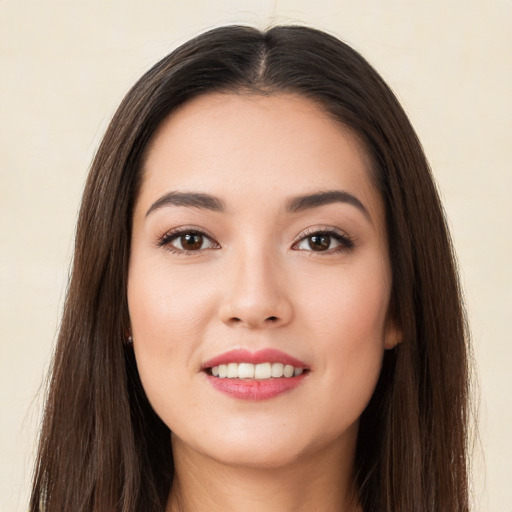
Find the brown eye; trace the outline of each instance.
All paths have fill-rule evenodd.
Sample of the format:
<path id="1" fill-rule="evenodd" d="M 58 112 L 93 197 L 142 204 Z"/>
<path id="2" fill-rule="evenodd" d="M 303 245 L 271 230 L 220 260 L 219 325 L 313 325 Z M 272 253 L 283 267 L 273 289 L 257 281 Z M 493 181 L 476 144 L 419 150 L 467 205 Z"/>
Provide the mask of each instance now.
<path id="1" fill-rule="evenodd" d="M 190 250 L 192 251 L 201 249 L 203 245 L 203 235 L 199 233 L 187 233 L 182 235 L 177 239 L 180 241 L 181 247 L 185 250 Z"/>
<path id="2" fill-rule="evenodd" d="M 325 251 L 329 249 L 331 245 L 331 236 L 327 234 L 317 234 L 307 237 L 309 248 L 314 251 Z"/>
<path id="3" fill-rule="evenodd" d="M 158 245 L 164 247 L 166 247 L 173 252 L 179 253 L 196 252 L 200 252 L 204 250 L 220 248 L 219 244 L 208 236 L 199 231 L 187 230 L 177 232 L 169 233 L 161 238 Z"/>
<path id="4" fill-rule="evenodd" d="M 353 240 L 343 233 L 338 230 L 334 231 L 334 229 L 327 231 L 318 231 L 313 233 L 307 234 L 291 247 L 296 250 L 311 252 L 331 254 L 344 251 L 349 251 L 353 248 L 354 244 Z"/>

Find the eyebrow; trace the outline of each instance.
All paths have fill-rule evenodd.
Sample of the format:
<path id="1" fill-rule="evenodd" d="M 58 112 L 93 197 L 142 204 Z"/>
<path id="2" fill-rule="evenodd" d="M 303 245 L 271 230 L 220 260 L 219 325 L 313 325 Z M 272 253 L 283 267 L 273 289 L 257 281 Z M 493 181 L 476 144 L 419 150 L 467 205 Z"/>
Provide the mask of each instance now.
<path id="1" fill-rule="evenodd" d="M 221 212 L 225 210 L 224 203 L 218 198 L 208 194 L 188 192 L 179 192 L 173 191 L 164 195 L 153 203 L 146 213 L 146 217 L 158 209 L 169 206 L 180 206 L 211 210 L 217 212 Z"/>
<path id="2" fill-rule="evenodd" d="M 327 191 L 304 195 L 292 198 L 288 203 L 286 209 L 288 212 L 295 213 L 301 212 L 309 209 L 340 202 L 354 206 L 362 212 L 367 219 L 371 221 L 371 218 L 368 211 L 357 197 L 345 191 L 337 190 L 330 190 L 332 191 Z"/>
<path id="3" fill-rule="evenodd" d="M 332 190 L 293 197 L 287 202 L 286 211 L 290 213 L 299 213 L 311 209 L 334 203 L 344 203 L 352 205 L 361 211 L 370 222 L 371 220 L 370 216 L 367 210 L 359 199 L 353 195 L 345 191 L 337 190 Z M 209 210 L 217 212 L 221 212 L 225 211 L 225 206 L 222 200 L 214 196 L 208 194 L 191 192 L 182 192 L 172 191 L 165 194 L 154 202 L 150 207 L 146 213 L 146 217 L 155 211 L 164 207 L 173 206 L 190 207 Z"/>

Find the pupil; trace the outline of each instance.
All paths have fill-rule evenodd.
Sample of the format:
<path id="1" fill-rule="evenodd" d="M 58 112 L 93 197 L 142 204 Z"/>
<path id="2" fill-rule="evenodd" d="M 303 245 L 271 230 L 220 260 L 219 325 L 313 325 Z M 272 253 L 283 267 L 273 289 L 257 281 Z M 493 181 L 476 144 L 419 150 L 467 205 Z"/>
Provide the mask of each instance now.
<path id="1" fill-rule="evenodd" d="M 326 234 L 322 234 L 320 235 L 313 235 L 309 237 L 309 245 L 312 250 L 319 251 L 323 251 L 328 249 L 330 245 L 330 236 Z"/>
<path id="2" fill-rule="evenodd" d="M 200 249 L 202 245 L 203 239 L 202 235 L 197 233 L 189 233 L 181 237 L 182 245 L 185 249 L 191 250 Z"/>

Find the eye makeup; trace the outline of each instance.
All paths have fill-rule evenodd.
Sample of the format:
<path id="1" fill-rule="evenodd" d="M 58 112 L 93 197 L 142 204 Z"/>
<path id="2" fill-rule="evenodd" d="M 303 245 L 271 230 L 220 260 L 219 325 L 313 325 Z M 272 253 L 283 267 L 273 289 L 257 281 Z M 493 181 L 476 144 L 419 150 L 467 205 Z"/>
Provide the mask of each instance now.
<path id="1" fill-rule="evenodd" d="M 341 230 L 331 226 L 325 226 L 320 228 L 309 228 L 301 233 L 292 244 L 291 249 L 297 251 L 311 252 L 320 255 L 330 255 L 342 252 L 351 251 L 355 245 L 354 239 Z M 203 230 L 199 228 L 191 226 L 184 226 L 168 231 L 162 236 L 158 238 L 156 245 L 164 248 L 175 254 L 192 255 L 196 255 L 207 251 L 220 249 L 221 245 L 210 235 Z"/>
<path id="2" fill-rule="evenodd" d="M 292 246 L 292 250 L 309 251 L 324 255 L 337 253 L 352 250 L 355 245 L 354 239 L 341 230 L 331 226 L 327 226 L 320 228 L 309 228 L 300 234 Z"/>
<path id="3" fill-rule="evenodd" d="M 217 242 L 208 234 L 203 230 L 196 227 L 184 226 L 167 232 L 157 240 L 157 246 L 162 247 L 175 254 L 197 254 L 207 250 L 220 249 L 221 245 Z"/>

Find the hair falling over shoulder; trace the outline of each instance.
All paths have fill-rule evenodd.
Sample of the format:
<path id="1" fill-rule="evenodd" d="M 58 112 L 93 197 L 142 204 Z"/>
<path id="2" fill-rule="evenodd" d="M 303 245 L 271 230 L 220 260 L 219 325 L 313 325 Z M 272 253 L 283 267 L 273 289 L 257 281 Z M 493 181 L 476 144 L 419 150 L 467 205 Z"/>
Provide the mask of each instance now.
<path id="1" fill-rule="evenodd" d="M 269 93 L 290 92 L 309 97 L 361 139 L 372 161 L 372 176 L 384 200 L 393 280 L 392 312 L 403 333 L 403 343 L 385 354 L 382 372 L 373 396 L 361 418 L 354 471 L 361 508 L 366 512 L 459 512 L 468 511 L 468 402 L 469 376 L 468 337 L 454 255 L 440 200 L 419 141 L 397 99 L 375 70 L 355 51 L 336 38 L 321 31 L 299 26 L 279 26 L 263 31 L 238 25 L 211 30 L 182 45 L 147 72 L 126 95 L 108 128 L 90 170 L 79 214 L 72 272 L 52 367 L 30 505 L 30 512 L 164 512 L 173 476 L 173 462 L 169 430 L 150 407 L 140 382 L 131 345 L 124 343 L 129 326 L 126 294 L 133 206 L 140 186 L 141 165 L 147 145 L 162 121 L 183 103 L 211 91 Z"/>

